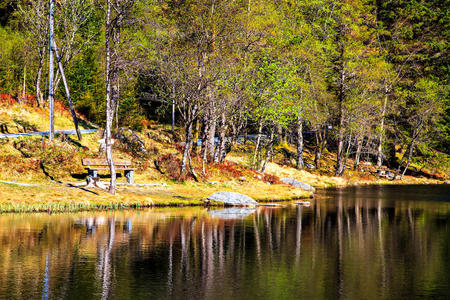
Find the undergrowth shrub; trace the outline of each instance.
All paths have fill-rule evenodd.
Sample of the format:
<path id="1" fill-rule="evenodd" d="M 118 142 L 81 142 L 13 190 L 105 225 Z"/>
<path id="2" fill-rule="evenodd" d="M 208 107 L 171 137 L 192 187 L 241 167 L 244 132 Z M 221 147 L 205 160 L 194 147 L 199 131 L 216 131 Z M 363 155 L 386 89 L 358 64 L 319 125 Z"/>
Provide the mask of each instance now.
<path id="1" fill-rule="evenodd" d="M 37 159 L 25 159 L 19 156 L 11 154 L 6 155 L 0 155 L 0 172 L 4 174 L 11 174 L 15 172 L 22 174 L 26 173 L 39 171 L 40 167 L 40 161 Z"/>
<path id="2" fill-rule="evenodd" d="M 15 98 L 8 94 L 3 93 L 1 94 L 0 95 L 0 104 L 4 104 L 11 105 L 17 102 Z"/>
<path id="3" fill-rule="evenodd" d="M 84 171 L 81 166 L 80 160 L 81 158 L 79 153 L 76 148 L 72 147 L 66 143 L 58 144 L 54 143 L 43 148 L 40 154 L 40 158 L 43 169 L 51 176 L 55 178 L 61 178 L 68 174 L 83 173 Z"/>
<path id="4" fill-rule="evenodd" d="M 373 181 L 375 180 L 374 176 L 373 176 L 369 174 L 362 174 L 359 178 L 360 180 L 369 181 Z"/>
<path id="5" fill-rule="evenodd" d="M 272 184 L 282 184 L 282 183 L 279 177 L 275 175 L 269 174 L 265 173 L 267 174 L 264 174 L 263 179 L 264 182 Z"/>
<path id="6" fill-rule="evenodd" d="M 162 143 L 170 144 L 173 142 L 171 136 L 172 135 L 164 130 L 151 130 L 147 132 L 148 139 L 149 138 L 157 142 Z"/>
<path id="7" fill-rule="evenodd" d="M 133 131 L 129 129 L 123 128 L 119 128 L 117 132 L 114 135 L 114 137 L 121 142 L 114 147 L 117 148 L 129 154 L 135 158 L 142 159 L 147 159 L 150 155 L 154 154 L 158 154 L 158 150 L 155 146 L 146 147 L 145 142 L 140 138 L 138 134 Z"/>
<path id="8" fill-rule="evenodd" d="M 175 143 L 174 145 L 176 149 L 178 152 L 183 153 L 184 149 L 184 144 L 179 143 Z M 192 152 L 191 156 L 193 154 Z"/>
<path id="9" fill-rule="evenodd" d="M 83 173 L 84 171 L 80 163 L 81 155 L 83 149 L 78 150 L 66 142 L 60 142 L 50 143 L 45 140 L 36 140 L 21 140 L 14 142 L 14 147 L 22 153 L 23 157 L 28 158 L 33 158 L 35 162 L 33 166 L 34 170 L 42 169 L 46 176 L 54 177 L 54 179 L 66 177 L 69 174 L 79 173 Z M 30 168 L 29 164 L 23 168 Z"/>
<path id="10" fill-rule="evenodd" d="M 238 178 L 243 176 L 243 172 L 239 169 L 239 165 L 236 163 L 228 161 L 225 161 L 221 163 L 216 163 L 212 164 L 212 167 L 217 168 L 221 173 L 221 175 L 228 177 Z"/>
<path id="11" fill-rule="evenodd" d="M 155 166 L 160 172 L 168 177 L 177 181 L 184 181 L 190 178 L 189 174 L 180 175 L 181 161 L 182 160 L 175 155 L 176 154 L 170 153 L 160 157 L 154 161 Z"/>

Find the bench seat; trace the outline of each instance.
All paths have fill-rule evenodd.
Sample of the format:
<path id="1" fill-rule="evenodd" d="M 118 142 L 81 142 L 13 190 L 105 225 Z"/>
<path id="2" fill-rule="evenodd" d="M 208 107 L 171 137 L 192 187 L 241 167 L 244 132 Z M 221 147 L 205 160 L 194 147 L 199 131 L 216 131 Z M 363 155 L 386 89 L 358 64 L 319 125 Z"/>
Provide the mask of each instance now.
<path id="1" fill-rule="evenodd" d="M 110 168 L 108 167 L 87 167 L 84 169 L 91 170 L 110 170 Z M 131 168 L 125 167 L 115 166 L 115 169 L 118 170 L 137 170 L 137 168 Z"/>

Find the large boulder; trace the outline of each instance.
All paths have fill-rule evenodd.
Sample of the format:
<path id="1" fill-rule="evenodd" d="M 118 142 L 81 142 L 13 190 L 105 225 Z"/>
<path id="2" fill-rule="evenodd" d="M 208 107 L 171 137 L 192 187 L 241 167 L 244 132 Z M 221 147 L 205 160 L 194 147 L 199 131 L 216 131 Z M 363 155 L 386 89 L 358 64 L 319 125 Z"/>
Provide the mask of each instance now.
<path id="1" fill-rule="evenodd" d="M 220 202 L 224 203 L 225 205 L 234 206 L 248 206 L 257 205 L 257 202 L 248 196 L 239 193 L 226 191 L 220 191 L 222 192 L 218 192 L 214 193 L 207 198 L 209 200 Z"/>
<path id="2" fill-rule="evenodd" d="M 310 185 L 306 183 L 301 182 L 295 179 L 289 178 L 282 178 L 281 180 L 283 183 L 291 185 L 295 187 L 300 188 L 306 191 L 315 192 L 315 188 Z"/>
<path id="3" fill-rule="evenodd" d="M 235 207 L 231 208 L 227 208 L 218 210 L 211 210 L 207 212 L 212 216 L 212 217 L 222 219 L 242 219 L 256 212 L 256 208 L 252 207 Z"/>

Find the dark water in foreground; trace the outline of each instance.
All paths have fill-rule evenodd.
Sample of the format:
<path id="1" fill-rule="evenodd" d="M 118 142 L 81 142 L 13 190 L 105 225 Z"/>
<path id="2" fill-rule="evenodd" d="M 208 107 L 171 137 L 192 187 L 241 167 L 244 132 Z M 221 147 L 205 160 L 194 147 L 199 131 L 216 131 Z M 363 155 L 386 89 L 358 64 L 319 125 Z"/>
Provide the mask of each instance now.
<path id="1" fill-rule="evenodd" d="M 0 215 L 0 299 L 7 299 L 216 299 L 412 299 L 417 298 L 450 299 L 450 186 L 375 186 L 352 188 L 325 192 L 308 207 L 289 204 L 281 208 L 263 208 L 213 212 L 203 208 L 155 209 L 136 211 L 96 212 L 51 215 L 45 214 L 16 214 Z"/>

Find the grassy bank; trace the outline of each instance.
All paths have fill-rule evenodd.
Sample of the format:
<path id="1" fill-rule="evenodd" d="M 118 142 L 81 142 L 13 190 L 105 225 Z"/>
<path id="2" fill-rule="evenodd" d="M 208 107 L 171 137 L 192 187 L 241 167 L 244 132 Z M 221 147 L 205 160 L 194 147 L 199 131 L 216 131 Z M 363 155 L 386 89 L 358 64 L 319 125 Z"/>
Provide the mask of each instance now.
<path id="1" fill-rule="evenodd" d="M 295 149 L 288 145 L 278 145 L 264 175 L 249 168 L 253 146 L 252 142 L 235 147 L 228 155 L 225 162 L 206 164 L 206 173 L 202 173 L 202 162 L 199 154 L 194 152 L 192 156 L 192 162 L 198 181 L 189 175 L 180 178 L 179 171 L 182 147 L 178 142 L 183 140 L 181 131 L 174 136 L 170 131 L 157 124 L 146 123 L 144 131 L 139 134 L 139 139 L 146 145 L 143 149 L 134 139 L 134 133 L 126 130 L 122 132 L 126 140 L 115 143 L 113 151 L 115 158 L 132 160 L 137 169 L 134 182 L 142 184 L 155 184 L 151 186 L 118 186 L 117 194 L 113 196 L 99 188 L 86 188 L 82 186 L 87 174 L 81 163 L 82 158 L 97 157 L 101 132 L 83 135 L 83 141 L 77 141 L 75 136 L 59 135 L 54 143 L 50 143 L 47 138 L 39 136 L 7 139 L 0 140 L 0 181 L 15 181 L 34 185 L 28 186 L 0 183 L 0 212 L 33 211 L 69 211 L 157 206 L 172 206 L 205 205 L 205 199 L 211 194 L 218 191 L 231 191 L 245 194 L 260 202 L 276 201 L 309 198 L 311 193 L 284 184 L 279 180 L 284 177 L 294 178 L 318 188 L 341 187 L 358 184 L 415 184 L 438 183 L 449 174 L 440 172 L 439 179 L 432 179 L 433 176 L 405 176 L 403 180 L 392 181 L 378 178 L 373 174 L 377 168 L 368 162 L 362 162 L 361 167 L 352 170 L 353 159 L 348 159 L 346 174 L 342 177 L 333 177 L 335 155 L 325 151 L 320 169 L 296 170 L 294 157 Z M 0 118 L 11 133 L 46 129 L 46 109 L 15 105 L 6 107 L 0 103 Z M 57 129 L 71 129 L 70 114 L 61 107 L 57 112 Z M 304 155 L 306 163 L 312 163 L 313 154 L 306 144 Z M 109 179 L 107 171 L 100 173 L 102 182 L 107 183 Z M 118 178 L 118 182 L 126 182 L 121 173 Z"/>
<path id="2" fill-rule="evenodd" d="M 51 212 L 108 209 L 149 207 L 160 206 L 177 206 L 206 205 L 206 197 L 215 192 L 224 190 L 238 192 L 248 195 L 259 202 L 283 201 L 310 197 L 311 193 L 285 185 L 273 185 L 249 183 L 239 185 L 219 184 L 214 185 L 188 182 L 184 184 L 171 184 L 167 186 L 147 187 L 119 186 L 116 195 L 112 195 L 100 189 L 87 189 L 76 186 L 69 186 L 65 184 L 42 184 L 35 186 L 20 186 L 13 184 L 0 183 L 0 212 L 30 212 L 47 211 Z"/>

